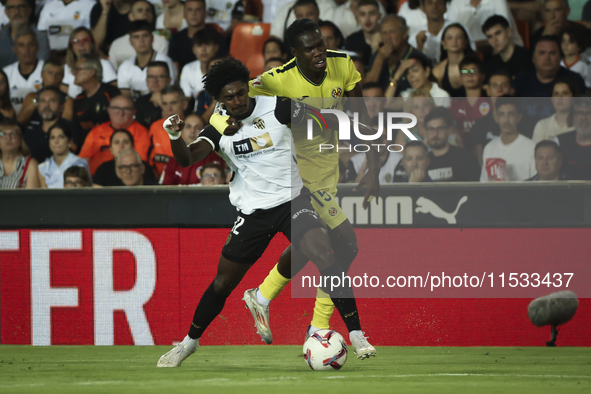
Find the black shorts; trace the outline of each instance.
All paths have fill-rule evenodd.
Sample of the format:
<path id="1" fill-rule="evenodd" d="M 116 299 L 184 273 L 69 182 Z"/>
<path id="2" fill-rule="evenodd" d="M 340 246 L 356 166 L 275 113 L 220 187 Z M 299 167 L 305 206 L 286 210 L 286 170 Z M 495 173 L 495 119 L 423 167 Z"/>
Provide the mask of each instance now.
<path id="1" fill-rule="evenodd" d="M 250 215 L 239 213 L 236 221 L 228 236 L 221 254 L 227 259 L 235 263 L 253 264 L 260 258 L 275 235 L 281 231 L 293 244 L 297 246 L 306 232 L 314 228 L 325 227 L 311 204 L 311 194 L 307 188 L 303 188 L 299 196 L 292 201 L 267 210 L 256 210 Z"/>

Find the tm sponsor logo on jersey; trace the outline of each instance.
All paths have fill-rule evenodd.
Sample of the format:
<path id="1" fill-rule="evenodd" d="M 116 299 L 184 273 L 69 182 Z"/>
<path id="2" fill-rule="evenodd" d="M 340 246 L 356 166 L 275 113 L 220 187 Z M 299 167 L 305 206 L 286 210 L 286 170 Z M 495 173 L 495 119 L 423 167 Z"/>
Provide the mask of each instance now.
<path id="1" fill-rule="evenodd" d="M 274 151 L 272 140 L 268 132 L 258 136 L 245 139 L 233 142 L 234 154 L 238 157 L 240 156 L 244 158 L 252 157 L 256 154 L 267 153 Z M 267 149 L 272 147 L 273 149 Z"/>
<path id="2" fill-rule="evenodd" d="M 344 111 L 336 109 L 320 109 L 320 112 L 309 107 L 305 107 L 306 114 L 309 118 L 307 120 L 307 139 L 311 141 L 314 137 L 314 121 L 323 133 L 329 129 L 323 114 L 331 114 L 336 116 L 339 124 L 338 131 L 338 141 L 351 141 L 352 137 L 351 132 L 351 125 L 355 135 L 359 140 L 369 142 L 362 144 L 352 144 L 348 146 L 336 146 L 332 144 L 319 144 L 319 152 L 336 150 L 337 152 L 342 150 L 360 152 L 368 152 L 372 146 L 379 151 L 382 147 L 390 152 L 402 152 L 403 146 L 398 144 L 380 143 L 368 143 L 380 139 L 385 131 L 387 142 L 391 142 L 395 138 L 396 134 L 393 130 L 401 130 L 411 140 L 418 140 L 409 130 L 416 126 L 417 122 L 415 115 L 408 113 L 389 112 L 385 114 L 379 112 L 378 121 L 378 127 L 373 135 L 364 134 L 359 131 L 359 114 L 354 112 L 352 120 Z M 407 123 L 396 123 L 405 120 L 411 120 Z"/>

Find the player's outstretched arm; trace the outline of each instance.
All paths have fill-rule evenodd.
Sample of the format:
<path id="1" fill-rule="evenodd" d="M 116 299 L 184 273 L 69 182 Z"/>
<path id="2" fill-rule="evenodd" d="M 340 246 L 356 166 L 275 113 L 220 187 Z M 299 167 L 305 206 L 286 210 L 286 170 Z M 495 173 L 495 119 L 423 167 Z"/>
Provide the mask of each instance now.
<path id="1" fill-rule="evenodd" d="M 188 146 L 181 136 L 181 132 L 184 127 L 184 123 L 176 113 L 164 121 L 164 128 L 167 132 L 171 141 L 171 147 L 175 159 L 180 166 L 186 167 L 198 162 L 206 158 L 210 154 L 213 149 L 210 143 L 205 140 L 198 140 L 194 143 Z"/>

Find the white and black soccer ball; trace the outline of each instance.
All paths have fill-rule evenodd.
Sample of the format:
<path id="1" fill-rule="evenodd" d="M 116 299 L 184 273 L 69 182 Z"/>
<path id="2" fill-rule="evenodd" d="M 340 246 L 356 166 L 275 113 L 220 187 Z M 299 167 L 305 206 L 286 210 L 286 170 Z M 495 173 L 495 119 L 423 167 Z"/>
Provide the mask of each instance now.
<path id="1" fill-rule="evenodd" d="M 304 356 L 309 367 L 313 370 L 321 371 L 322 370 L 338 370 L 343 367 L 347 359 L 348 352 L 346 343 L 343 337 L 335 331 L 331 330 L 320 330 L 309 337 L 304 344 Z"/>

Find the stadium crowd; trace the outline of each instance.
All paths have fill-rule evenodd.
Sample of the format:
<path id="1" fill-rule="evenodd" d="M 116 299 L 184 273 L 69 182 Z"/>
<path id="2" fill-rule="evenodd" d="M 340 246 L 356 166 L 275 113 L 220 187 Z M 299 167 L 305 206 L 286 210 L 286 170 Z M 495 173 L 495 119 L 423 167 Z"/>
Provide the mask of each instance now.
<path id="1" fill-rule="evenodd" d="M 186 143 L 193 142 L 208 123 L 216 102 L 203 88 L 202 77 L 215 62 L 229 55 L 236 25 L 257 20 L 270 24 L 270 35 L 263 47 L 264 71 L 281 66 L 292 57 L 288 44 L 283 42 L 285 30 L 296 19 L 308 18 L 318 23 L 327 48 L 348 54 L 362 77 L 363 94 L 370 117 L 375 120 L 390 108 L 415 114 L 418 123 L 411 130 L 417 141 L 398 131 L 394 142 L 405 147 L 402 152 L 380 151 L 380 182 L 505 181 L 591 180 L 591 78 L 591 0 L 393 0 L 53 0 L 1 0 L 0 15 L 0 189 L 97 186 L 180 185 L 216 185 L 229 183 L 231 176 L 221 157 L 214 155 L 185 169 L 175 162 L 163 123 L 167 117 L 178 113 L 186 124 L 181 134 Z M 340 182 L 358 182 L 368 169 L 365 154 L 351 149 L 354 142 L 340 141 Z"/>

